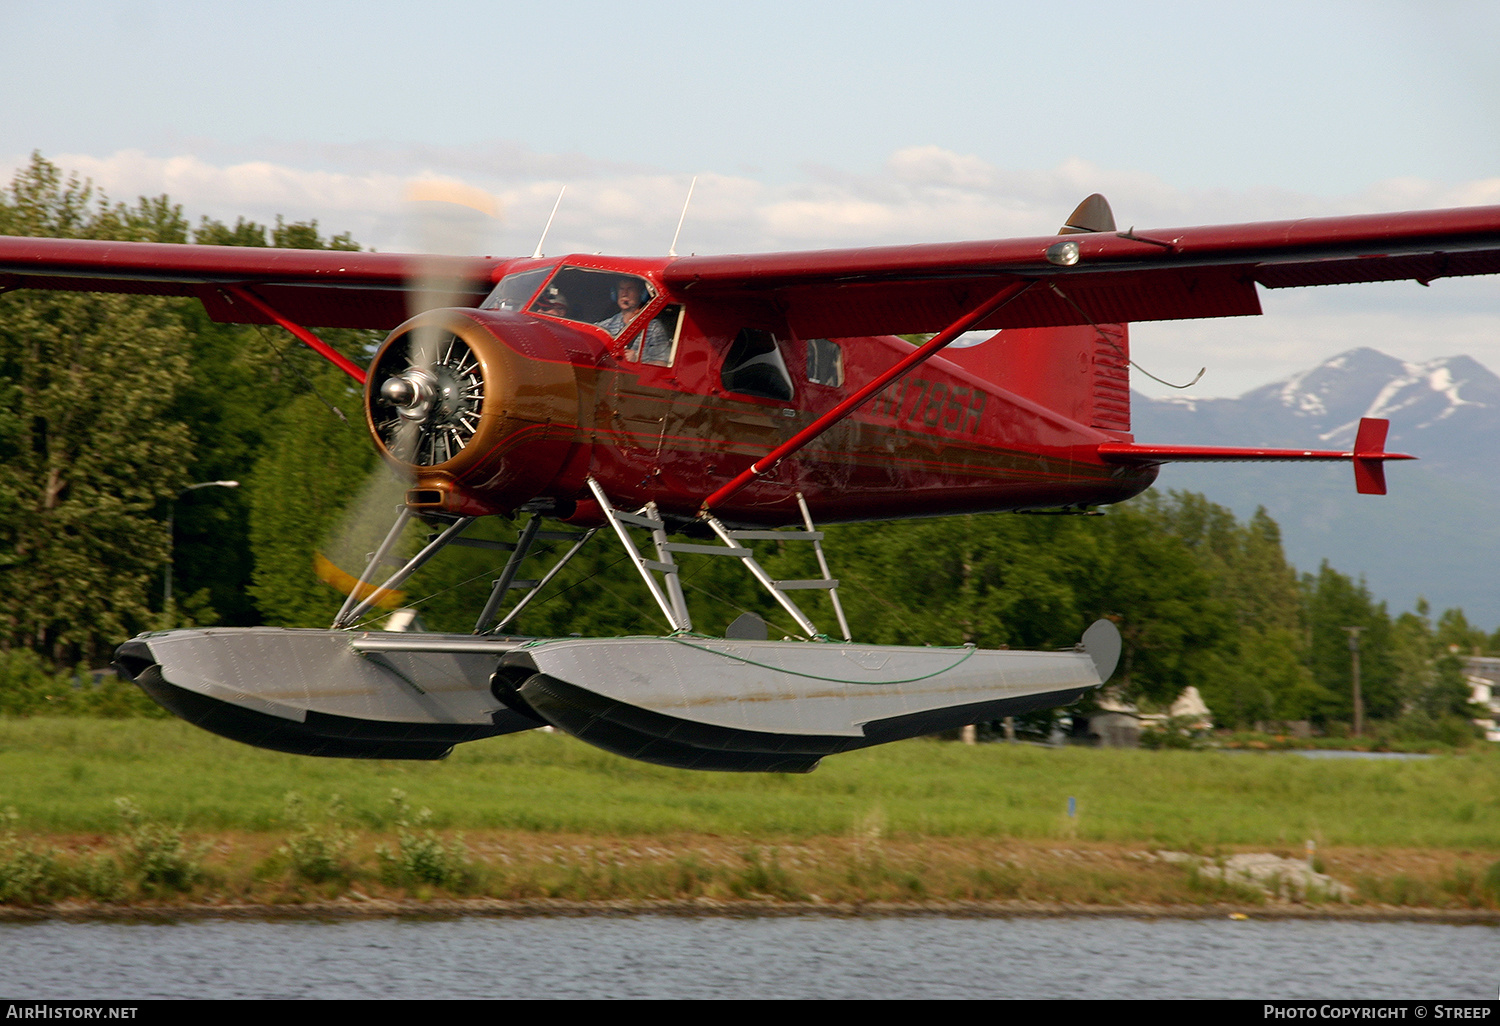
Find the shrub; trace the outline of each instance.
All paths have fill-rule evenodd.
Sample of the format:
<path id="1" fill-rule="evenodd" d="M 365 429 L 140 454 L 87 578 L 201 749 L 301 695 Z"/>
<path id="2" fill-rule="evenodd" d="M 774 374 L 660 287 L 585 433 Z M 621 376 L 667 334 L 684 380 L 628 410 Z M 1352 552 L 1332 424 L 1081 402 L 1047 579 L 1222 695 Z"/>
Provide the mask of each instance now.
<path id="1" fill-rule="evenodd" d="M 65 709 L 72 690 L 65 674 L 56 674 L 49 671 L 40 656 L 27 648 L 0 652 L 0 714 L 11 716 L 28 716 L 48 712 L 61 712 Z"/>
<path id="2" fill-rule="evenodd" d="M 207 846 L 191 848 L 183 842 L 181 829 L 151 822 L 129 797 L 121 797 L 114 800 L 117 810 L 126 827 L 124 854 L 125 865 L 144 889 L 182 892 L 188 890 L 203 877 L 201 861 Z"/>
<path id="3" fill-rule="evenodd" d="M 1211 739 L 1208 732 L 1194 727 L 1195 719 L 1190 717 L 1174 717 L 1169 719 L 1159 727 L 1154 725 L 1145 727 L 1141 732 L 1139 738 L 1140 747 L 1153 750 L 1168 749 L 1200 750 L 1211 746 Z"/>
<path id="4" fill-rule="evenodd" d="M 393 788 L 390 799 L 397 825 L 397 847 L 393 849 L 386 845 L 379 846 L 376 853 L 382 868 L 382 878 L 389 884 L 398 885 L 418 883 L 444 887 L 453 890 L 462 889 L 471 882 L 472 873 L 467 850 L 460 837 L 449 843 L 443 842 L 427 824 L 432 816 L 431 809 L 423 808 L 413 812 L 403 791 Z"/>
<path id="5" fill-rule="evenodd" d="M 1493 904 L 1500 905 L 1500 860 L 1489 867 L 1480 881 L 1479 887 L 1484 896 Z"/>
<path id="6" fill-rule="evenodd" d="M 13 904 L 32 904 L 44 902 L 65 893 L 62 869 L 57 851 L 51 848 L 38 846 L 20 839 L 14 826 L 19 816 L 13 808 L 7 808 L 0 816 L 4 824 L 0 831 L 0 903 Z"/>
<path id="7" fill-rule="evenodd" d="M 779 863 L 775 849 L 771 849 L 769 862 L 762 862 L 759 850 L 754 848 L 740 854 L 746 863 L 745 868 L 734 878 L 728 882 L 729 889 L 736 897 L 745 898 L 769 896 L 786 900 L 803 901 L 808 897 Z"/>
<path id="8" fill-rule="evenodd" d="M 85 896 L 102 901 L 114 901 L 125 897 L 125 881 L 122 868 L 117 858 L 108 854 L 81 857 L 73 868 L 72 876 L 76 890 Z"/>
<path id="9" fill-rule="evenodd" d="M 326 809 L 323 823 L 316 822 L 308 813 L 304 799 L 297 792 L 288 792 L 284 800 L 286 818 L 296 826 L 296 832 L 277 851 L 287 859 L 292 875 L 312 883 L 349 879 L 354 871 L 348 857 L 353 841 L 353 835 L 342 828 L 343 808 L 342 800 L 337 794 L 331 798 Z"/>

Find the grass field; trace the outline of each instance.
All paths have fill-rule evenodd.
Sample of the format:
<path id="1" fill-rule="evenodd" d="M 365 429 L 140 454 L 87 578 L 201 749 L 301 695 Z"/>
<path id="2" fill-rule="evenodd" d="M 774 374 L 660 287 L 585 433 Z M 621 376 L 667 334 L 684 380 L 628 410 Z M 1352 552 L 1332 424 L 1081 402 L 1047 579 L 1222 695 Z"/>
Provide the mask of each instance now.
<path id="1" fill-rule="evenodd" d="M 875 817 L 889 837 L 1066 838 L 1173 846 L 1300 845 L 1309 837 L 1324 845 L 1416 847 L 1500 852 L 1500 753 L 1487 752 L 1406 761 L 1318 760 L 1283 754 L 1111 750 L 911 741 L 829 758 L 809 775 L 713 774 L 666 769 L 618 758 L 556 733 L 533 732 L 462 745 L 444 762 L 425 763 L 314 759 L 263 751 L 215 737 L 176 720 L 0 719 L 0 808 L 15 808 L 20 830 L 47 833 L 109 833 L 120 829 L 113 799 L 128 795 L 148 815 L 195 830 L 271 831 L 283 828 L 284 795 L 295 790 L 316 806 L 340 794 L 353 824 L 378 831 L 391 826 L 390 792 L 397 787 L 431 811 L 436 829 L 490 829 L 600 836 L 644 836 L 686 832 L 765 840 L 847 835 Z M 1069 796 L 1077 799 L 1077 818 L 1065 815 Z"/>
<path id="2" fill-rule="evenodd" d="M 508 897 L 823 897 L 843 901 L 916 898 L 1152 902 L 1217 900 L 1226 892 L 1149 857 L 1159 847 L 1205 855 L 1259 848 L 1299 857 L 1308 839 L 1372 902 L 1495 907 L 1500 869 L 1500 754 L 1487 751 L 1410 761 L 1317 760 L 1282 754 L 1103 750 L 912 741 L 830 758 L 811 775 L 696 774 L 626 761 L 557 734 L 534 732 L 465 745 L 441 763 L 366 762 L 285 756 L 222 740 L 176 720 L 0 719 L 0 810 L 13 809 L 0 875 L 36 880 L 47 848 L 57 885 L 13 884 L 11 902 L 46 893 L 136 898 L 174 894 L 279 901 L 359 889 L 402 895 L 453 892 Z M 171 886 L 147 887 L 154 859 L 179 858 L 203 865 Z M 141 812 L 133 828 L 116 809 L 123 796 Z M 287 811 L 287 793 L 302 795 L 302 819 Z M 334 795 L 342 800 L 336 822 L 322 817 Z M 405 818 L 390 798 L 396 788 L 407 795 Z M 343 868 L 305 870 L 326 855 Z"/>

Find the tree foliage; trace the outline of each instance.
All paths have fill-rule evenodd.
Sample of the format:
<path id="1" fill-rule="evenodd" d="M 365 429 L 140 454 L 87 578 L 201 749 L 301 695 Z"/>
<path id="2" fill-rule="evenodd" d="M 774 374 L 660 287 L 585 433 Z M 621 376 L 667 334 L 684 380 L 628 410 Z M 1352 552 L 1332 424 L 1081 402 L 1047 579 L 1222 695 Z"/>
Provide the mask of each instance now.
<path id="1" fill-rule="evenodd" d="M 161 509 L 185 482 L 192 444 L 186 425 L 165 416 L 189 379 L 189 336 L 168 301 L 144 297 L 23 293 L 0 296 L 0 455 L 0 533 L 5 539 L 0 587 L 0 645 L 32 648 L 57 662 L 101 658 L 112 642 L 152 623 L 149 592 L 162 571 L 170 545 Z M 74 178 L 64 182 L 56 168 L 36 156 L 0 198 L 0 232 L 182 242 L 185 227 L 179 211 L 163 198 L 133 207 L 111 206 Z"/>
<path id="2" fill-rule="evenodd" d="M 324 406 L 325 393 L 355 411 L 338 375 L 316 357 L 266 329 L 213 323 L 197 302 L 140 296 L 20 292 L 0 297 L 0 538 L 1 646 L 32 648 L 57 664 L 104 661 L 118 641 L 145 628 L 183 622 L 257 623 L 267 617 L 254 601 L 250 512 L 290 493 L 283 478 L 327 471 L 327 445 L 307 429 L 310 401 L 335 425 L 333 450 L 341 457 L 350 453 L 340 436 L 360 435 Z M 316 222 L 278 223 L 271 230 L 241 219 L 233 229 L 206 218 L 193 233 L 179 208 L 165 196 L 115 205 L 92 187 L 35 154 L 0 197 L 0 234 L 99 239 L 352 249 L 349 236 L 320 237 Z M 329 341 L 357 358 L 368 354 L 372 339 L 367 332 L 329 332 Z M 245 488 L 182 491 L 191 480 L 241 480 Z M 301 544 L 264 530 L 264 562 L 274 566 L 277 546 Z M 169 612 L 160 605 L 165 575 L 171 571 L 181 603 Z M 367 445 L 352 457 L 358 467 L 367 457 Z M 335 516 L 343 496 L 324 515 Z"/>

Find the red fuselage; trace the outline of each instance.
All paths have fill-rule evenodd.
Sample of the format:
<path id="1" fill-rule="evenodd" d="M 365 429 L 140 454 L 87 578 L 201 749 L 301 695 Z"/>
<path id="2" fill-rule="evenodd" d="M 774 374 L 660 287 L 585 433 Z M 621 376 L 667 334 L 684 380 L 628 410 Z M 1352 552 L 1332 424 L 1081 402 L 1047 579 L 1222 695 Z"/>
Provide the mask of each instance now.
<path id="1" fill-rule="evenodd" d="M 420 466 L 381 443 L 386 457 L 416 472 L 413 506 L 456 513 L 506 513 L 535 500 L 553 500 L 561 514 L 577 503 L 581 519 L 590 519 L 586 479 L 591 475 L 618 506 L 656 504 L 666 515 L 694 517 L 705 497 L 912 351 L 912 344 L 892 336 L 814 340 L 799 338 L 772 304 L 754 297 L 694 301 L 690 288 L 674 294 L 658 278 L 664 262 L 594 258 L 511 262 L 496 273 L 498 279 L 542 267 L 571 269 L 575 277 L 536 275 L 514 308 L 431 311 L 398 328 L 375 361 L 368 385 L 372 429 L 381 417 L 380 385 L 394 370 L 402 338 L 425 323 L 463 340 L 484 367 L 483 425 L 455 455 L 443 450 Z M 897 380 L 795 455 L 715 509 L 722 520 L 773 526 L 798 520 L 796 494 L 802 493 L 819 522 L 1084 506 L 1125 500 L 1151 485 L 1156 467 L 1111 465 L 1098 455 L 1099 444 L 1130 441 L 1123 330 L 1108 336 L 1092 327 L 1009 331 L 977 348 L 931 359 Z M 654 296 L 619 336 L 587 320 L 539 312 L 531 298 L 545 281 L 577 281 L 584 271 L 617 272 L 646 279 Z M 670 342 L 670 355 L 652 364 L 640 357 Z"/>

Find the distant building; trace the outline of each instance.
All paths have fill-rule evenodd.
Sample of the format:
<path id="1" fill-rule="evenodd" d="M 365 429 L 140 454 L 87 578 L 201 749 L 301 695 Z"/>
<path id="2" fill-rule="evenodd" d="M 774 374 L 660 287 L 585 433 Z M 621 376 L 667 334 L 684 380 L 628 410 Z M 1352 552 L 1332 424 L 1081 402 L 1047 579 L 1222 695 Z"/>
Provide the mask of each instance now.
<path id="1" fill-rule="evenodd" d="M 1179 695 L 1165 713 L 1149 714 L 1142 714 L 1140 718 L 1143 726 L 1165 729 L 1169 720 L 1176 720 L 1179 727 L 1195 732 L 1212 730 L 1213 726 L 1212 714 L 1195 686 L 1188 686 Z"/>
<path id="2" fill-rule="evenodd" d="M 1098 701 L 1099 711 L 1088 717 L 1087 735 L 1103 747 L 1137 747 L 1142 729 L 1166 730 L 1171 720 L 1176 728 L 1196 732 L 1212 730 L 1212 714 L 1196 688 L 1190 685 L 1182 691 L 1166 712 L 1142 713 L 1134 703 L 1121 697 L 1115 689 L 1105 689 Z"/>
<path id="3" fill-rule="evenodd" d="M 1500 657 L 1474 657 L 1467 658 L 1465 668 L 1467 681 L 1471 689 L 1471 702 L 1488 710 L 1488 716 L 1474 719 L 1475 724 L 1483 729 L 1487 741 L 1500 742 L 1500 731 L 1497 727 L 1497 721 L 1500 717 Z"/>

